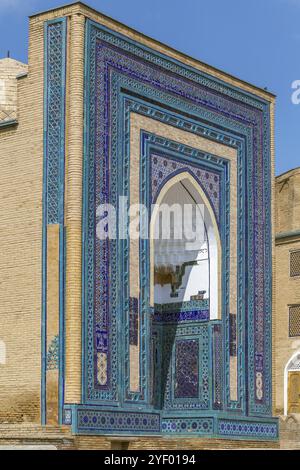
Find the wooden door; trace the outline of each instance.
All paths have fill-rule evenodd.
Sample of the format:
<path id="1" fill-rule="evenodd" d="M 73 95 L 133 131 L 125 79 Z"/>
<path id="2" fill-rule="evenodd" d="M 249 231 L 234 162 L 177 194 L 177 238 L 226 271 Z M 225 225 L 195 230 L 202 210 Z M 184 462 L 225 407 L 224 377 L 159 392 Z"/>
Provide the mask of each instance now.
<path id="1" fill-rule="evenodd" d="M 296 371 L 294 372 L 289 372 L 288 379 L 288 414 L 293 413 L 300 413 L 300 372 Z"/>

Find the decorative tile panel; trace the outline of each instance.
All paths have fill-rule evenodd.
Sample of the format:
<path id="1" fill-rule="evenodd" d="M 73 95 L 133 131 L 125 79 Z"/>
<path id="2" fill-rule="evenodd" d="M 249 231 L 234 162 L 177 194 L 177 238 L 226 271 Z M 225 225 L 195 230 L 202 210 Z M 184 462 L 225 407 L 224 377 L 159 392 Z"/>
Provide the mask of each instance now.
<path id="1" fill-rule="evenodd" d="M 213 355 L 213 362 L 212 366 L 213 370 L 213 409 L 222 409 L 223 405 L 223 391 L 224 387 L 223 376 L 223 351 L 222 332 L 222 328 L 221 324 L 216 324 L 212 326 Z"/>
<path id="2" fill-rule="evenodd" d="M 278 439 L 278 424 L 275 422 L 271 423 L 257 422 L 253 422 L 229 420 L 219 420 L 218 425 L 218 430 L 220 435 L 230 437 L 246 437 L 254 439 Z"/>
<path id="3" fill-rule="evenodd" d="M 152 200 L 154 204 L 159 192 L 169 178 L 182 171 L 189 171 L 195 178 L 208 196 L 216 215 L 217 220 L 219 220 L 219 206 L 220 184 L 220 175 L 216 172 L 210 171 L 199 168 L 199 166 L 190 164 L 183 163 L 177 160 L 168 158 L 162 155 L 158 155 L 154 153 L 151 160 L 151 170 L 152 192 Z"/>
<path id="4" fill-rule="evenodd" d="M 130 320 L 130 335 L 129 344 L 137 346 L 138 344 L 138 299 L 133 297 L 130 297 L 129 312 Z"/>
<path id="5" fill-rule="evenodd" d="M 154 311 L 154 315 L 153 319 L 155 322 L 168 323 L 175 323 L 189 321 L 209 321 L 209 301 L 207 298 L 206 300 L 194 301 L 184 301 L 180 303 L 175 303 L 155 304 Z"/>
<path id="6" fill-rule="evenodd" d="M 58 335 L 53 338 L 53 339 L 48 348 L 47 357 L 47 370 L 58 370 L 59 366 L 59 337 Z"/>
<path id="7" fill-rule="evenodd" d="M 47 197 L 47 224 L 56 224 L 61 222 L 61 216 L 63 209 L 61 205 L 61 188 L 63 184 L 64 172 L 64 141 L 65 137 L 64 132 L 65 102 L 64 92 L 65 86 L 65 40 L 66 28 L 64 19 L 57 21 L 48 23 L 46 29 L 46 67 L 47 87 L 45 123 L 46 127 L 46 159 L 47 189 L 46 193 Z"/>
<path id="8" fill-rule="evenodd" d="M 86 355 L 87 373 L 86 397 L 90 400 L 118 400 L 118 393 L 114 385 L 118 382 L 118 371 L 117 318 L 121 317 L 118 310 L 118 279 L 126 279 L 126 272 L 120 274 L 118 260 L 118 248 L 116 243 L 102 244 L 94 240 L 94 219 L 95 207 L 102 202 L 116 203 L 118 194 L 126 192 L 128 187 L 129 135 L 130 109 L 178 128 L 185 126 L 189 131 L 235 147 L 238 152 L 238 286 L 237 334 L 239 398 L 237 404 L 231 404 L 228 395 L 230 340 L 230 326 L 227 295 L 223 300 L 224 320 L 224 347 L 225 363 L 224 384 L 226 391 L 227 406 L 243 409 L 245 400 L 245 383 L 249 384 L 249 412 L 269 415 L 271 411 L 271 272 L 270 151 L 269 104 L 261 99 L 183 65 L 92 22 L 87 22 L 88 40 L 87 81 L 88 92 L 87 113 L 88 128 L 86 182 L 89 188 L 84 197 L 87 207 L 86 221 L 87 231 L 85 287 L 87 286 L 87 345 Z M 95 353 L 94 349 L 95 327 L 108 333 L 108 386 L 106 391 L 95 382 Z M 223 274 L 224 284 L 228 283 L 230 265 L 226 260 Z M 246 364 L 244 336 L 245 318 L 247 322 L 247 345 L 248 355 Z M 257 374 L 261 374 L 263 394 L 257 394 Z M 129 312 L 129 297 L 125 302 L 125 311 Z M 226 219 L 230 218 L 230 208 L 226 206 Z M 249 274 L 245 287 L 245 272 Z M 147 337 L 147 327 L 141 339 Z M 247 286 L 247 299 L 243 298 Z M 129 325 L 124 325 L 126 330 L 129 334 Z M 247 238 L 244 231 L 245 226 L 247 230 Z"/>
<path id="9" fill-rule="evenodd" d="M 237 355 L 236 346 L 237 333 L 236 328 L 237 328 L 236 323 L 236 315 L 234 314 L 230 314 L 229 318 L 230 320 L 230 355 L 231 357 L 235 357 Z"/>
<path id="10" fill-rule="evenodd" d="M 162 328 L 162 334 L 161 341 L 162 347 L 161 382 L 161 392 L 163 399 L 162 408 L 165 410 L 185 410 L 208 409 L 210 402 L 209 375 L 210 354 L 209 353 L 209 333 L 207 325 L 195 325 L 184 324 L 182 325 L 164 325 Z M 179 369 L 179 378 L 177 375 L 177 365 L 183 366 L 184 357 L 186 361 L 190 360 L 190 366 L 195 366 L 194 370 L 190 372 L 183 368 Z M 198 359 L 194 362 L 190 354 L 189 347 L 192 342 L 196 342 L 191 348 L 199 351 Z M 187 340 L 187 352 L 185 345 L 180 345 L 180 350 L 176 350 L 178 342 L 183 343 Z M 185 391 L 184 379 L 184 375 L 190 383 Z M 193 396 L 186 399 L 186 394 L 192 394 Z M 196 370 L 196 362 L 198 365 L 198 374 Z M 185 393 L 185 397 L 178 396 Z M 178 389 L 178 377 L 180 381 Z M 176 396 L 176 389 L 179 391 Z"/>
<path id="11" fill-rule="evenodd" d="M 174 386 L 175 388 L 174 392 L 175 398 L 197 398 L 199 394 L 199 343 L 197 339 L 191 339 L 189 340 L 184 340 L 176 341 L 175 348 L 175 382 Z"/>
<path id="12" fill-rule="evenodd" d="M 193 311 L 185 311 L 163 312 L 155 311 L 154 316 L 154 321 L 164 323 L 175 323 L 191 321 L 209 321 L 209 310 L 195 310 Z"/>
<path id="13" fill-rule="evenodd" d="M 178 302 L 167 303 L 161 304 L 155 304 L 155 311 L 167 314 L 169 313 L 178 312 L 186 312 L 195 311 L 208 310 L 209 308 L 209 299 L 204 299 L 202 300 L 193 300 Z"/>
<path id="14" fill-rule="evenodd" d="M 65 170 L 65 102 L 66 80 L 66 46 L 67 24 L 66 18 L 59 18 L 45 22 L 44 31 L 44 144 L 43 171 L 43 243 L 42 266 L 42 351 L 41 416 L 42 424 L 46 423 L 47 370 L 59 369 L 59 419 L 62 420 L 63 393 L 63 363 L 60 354 L 63 350 L 63 340 L 61 333 L 63 320 L 64 292 L 64 192 Z M 47 337 L 49 333 L 47 326 L 47 230 L 50 224 L 59 224 L 59 324 L 57 328 L 59 335 L 54 338 L 51 344 L 47 346 Z"/>
<path id="15" fill-rule="evenodd" d="M 63 424 L 66 425 L 72 425 L 72 410 L 69 408 L 64 408 L 63 413 Z"/>
<path id="16" fill-rule="evenodd" d="M 213 434 L 213 418 L 198 418 L 164 418 L 162 421 L 162 433 L 173 434 L 173 433 L 178 434 Z"/>
<path id="17" fill-rule="evenodd" d="M 141 413 L 110 411 L 106 411 L 94 409 L 86 409 L 82 410 L 80 408 L 77 412 L 77 425 L 78 431 L 89 433 L 89 432 L 94 433 L 96 432 L 105 434 L 108 433 L 124 433 L 128 432 L 139 433 L 156 433 L 160 432 L 160 415 L 153 413 Z"/>

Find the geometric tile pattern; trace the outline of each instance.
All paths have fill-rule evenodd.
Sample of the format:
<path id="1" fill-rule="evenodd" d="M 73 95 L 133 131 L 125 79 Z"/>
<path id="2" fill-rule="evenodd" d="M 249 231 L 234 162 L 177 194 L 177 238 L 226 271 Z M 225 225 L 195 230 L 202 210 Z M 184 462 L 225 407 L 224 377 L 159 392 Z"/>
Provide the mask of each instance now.
<path id="1" fill-rule="evenodd" d="M 63 424 L 67 425 L 71 425 L 72 423 L 72 410 L 68 408 L 64 408 L 63 413 Z"/>
<path id="2" fill-rule="evenodd" d="M 258 438 L 273 439 L 278 439 L 278 426 L 276 422 L 270 423 L 248 422 L 243 421 L 225 420 L 220 419 L 218 423 L 218 430 L 221 435 L 225 436 L 229 436 L 250 437 L 254 439 Z"/>
<path id="3" fill-rule="evenodd" d="M 59 337 L 58 335 L 53 338 L 53 339 L 48 348 L 47 357 L 47 370 L 58 370 L 59 366 Z"/>
<path id="4" fill-rule="evenodd" d="M 194 311 L 165 312 L 167 313 L 155 311 L 154 316 L 154 321 L 162 323 L 174 323 L 192 321 L 190 322 L 201 321 L 209 321 L 209 310 L 198 310 Z"/>
<path id="5" fill-rule="evenodd" d="M 175 352 L 175 359 L 176 363 L 175 368 L 176 373 L 175 382 L 175 398 L 198 398 L 199 378 L 199 344 L 198 340 L 182 340 L 176 341 Z"/>
<path id="6" fill-rule="evenodd" d="M 178 325 L 166 324 L 160 326 L 161 330 L 162 358 L 162 369 L 160 375 L 162 378 L 160 394 L 162 394 L 163 398 L 162 408 L 167 411 L 176 410 L 199 410 L 209 409 L 210 398 L 209 375 L 210 368 L 209 363 L 210 354 L 209 347 L 209 329 L 207 325 L 202 323 L 194 324 L 187 323 Z M 186 361 L 190 368 L 186 367 Z"/>
<path id="7" fill-rule="evenodd" d="M 153 433 L 160 432 L 160 415 L 153 413 L 125 412 L 112 411 L 112 412 L 94 409 L 88 410 L 87 409 L 81 410 L 77 410 L 77 426 L 79 431 L 89 432 L 106 432 L 110 431 L 115 432 L 144 432 Z"/>
<path id="8" fill-rule="evenodd" d="M 209 299 L 205 299 L 201 300 L 194 300 L 178 302 L 174 302 L 161 304 L 155 304 L 155 311 L 160 312 L 164 314 L 175 312 L 185 312 L 196 311 L 209 310 Z"/>
<path id="9" fill-rule="evenodd" d="M 219 205 L 220 183 L 220 177 L 217 173 L 199 168 L 199 166 L 195 166 L 166 158 L 162 155 L 153 154 L 151 163 L 152 193 L 152 201 L 154 202 L 157 195 L 167 179 L 173 174 L 171 173 L 182 171 L 188 169 L 195 177 L 208 196 L 211 202 L 217 216 L 217 221 L 219 218 Z"/>
<path id="10" fill-rule="evenodd" d="M 46 117 L 47 147 L 46 145 L 47 156 L 46 160 L 47 188 L 46 194 L 47 198 L 47 224 L 58 224 L 61 219 L 61 188 L 63 184 L 64 171 L 62 163 L 65 154 L 61 151 L 64 140 L 64 99 L 62 93 L 62 86 L 64 86 L 64 63 L 65 59 L 63 46 L 65 32 L 64 21 L 58 21 L 48 25 L 47 30 L 47 42 L 48 46 L 47 51 L 47 112 Z"/>
<path id="11" fill-rule="evenodd" d="M 164 169 L 171 165 L 172 160 L 169 160 L 169 152 L 172 147 L 172 158 L 177 160 L 193 158 L 197 165 L 205 167 L 214 164 L 214 175 L 219 174 L 219 181 L 220 193 L 225 194 L 221 202 L 221 206 L 219 203 L 220 196 L 217 197 L 218 206 L 220 215 L 220 232 L 223 242 L 224 252 L 226 256 L 225 266 L 229 259 L 229 252 L 226 248 L 229 239 L 224 235 L 228 233 L 229 221 L 224 215 L 223 207 L 226 207 L 229 202 L 229 197 L 230 179 L 228 175 L 225 180 L 224 174 L 228 164 L 227 160 L 222 159 L 170 140 L 144 131 L 141 134 L 142 147 L 141 166 L 143 169 L 144 161 L 149 161 L 150 168 L 152 168 L 154 159 L 152 155 L 163 155 L 163 165 Z M 154 324 L 160 323 L 165 324 L 169 323 L 178 324 L 185 322 L 194 322 L 203 321 L 207 322 L 209 319 L 209 299 L 197 300 L 187 301 L 154 306 Z M 188 165 L 178 171 L 189 171 L 197 181 L 199 175 Z M 175 176 L 177 168 L 173 168 L 173 173 L 169 171 L 168 177 Z M 185 407 L 196 408 L 197 404 L 193 403 L 185 406 Z M 208 407 L 207 402 L 202 402 L 198 407 Z M 213 204 L 213 195 L 209 195 L 207 191 L 207 196 Z M 145 172 L 144 181 L 148 181 L 150 177 Z M 205 181 L 211 177 L 207 178 L 207 171 L 204 174 Z M 204 396 L 206 392 L 206 385 L 203 389 Z M 221 368 L 223 363 L 219 361 L 218 363 Z M 201 182 L 202 189 L 205 183 Z M 167 159 L 168 165 L 164 164 Z M 238 401 L 236 406 L 240 406 Z M 184 407 L 181 403 L 180 407 Z M 146 106 L 143 106 L 144 111 Z"/>
<path id="12" fill-rule="evenodd" d="M 237 318 L 235 314 L 231 314 L 229 315 L 230 323 L 230 355 L 231 357 L 235 357 L 237 355 L 236 346 L 236 338 L 237 334 L 236 329 L 236 318 Z"/>
<path id="13" fill-rule="evenodd" d="M 222 409 L 223 395 L 223 369 L 222 365 L 223 359 L 222 334 L 222 328 L 221 324 L 216 324 L 212 326 L 213 346 L 213 362 L 212 366 L 213 370 L 213 409 L 217 410 Z"/>
<path id="14" fill-rule="evenodd" d="M 148 132 L 142 131 L 141 136 L 142 145 L 141 156 L 141 202 L 145 204 L 154 203 L 157 192 L 167 179 L 182 171 L 188 171 L 198 182 L 202 177 L 201 187 L 205 188 L 207 184 L 207 197 L 215 202 L 213 207 L 218 213 L 221 188 L 226 188 L 225 201 L 229 195 L 229 183 L 225 184 L 224 171 L 227 167 L 228 161 L 203 152 Z M 209 299 L 178 302 L 175 302 L 154 306 L 153 325 L 180 324 L 190 322 L 209 322 Z M 165 364 L 162 365 L 163 372 L 166 376 L 166 383 L 162 384 L 161 394 L 165 391 L 163 405 L 170 409 L 208 409 L 209 387 L 206 372 L 209 368 L 208 347 L 205 340 L 201 337 L 201 343 L 203 340 L 203 354 L 201 354 L 201 367 L 203 366 L 201 389 L 201 398 L 199 387 L 197 394 L 191 401 L 175 397 L 172 400 L 171 395 L 175 393 L 174 382 L 169 380 L 169 373 L 165 370 Z M 168 361 L 173 361 L 175 357 L 175 352 L 171 351 L 176 337 L 169 336 L 165 328 L 166 336 L 161 340 L 165 346 L 159 345 L 160 349 L 167 345 L 168 351 L 163 350 L 163 356 L 168 358 Z M 217 189 L 210 186 L 217 174 L 218 193 L 209 195 L 210 190 Z M 214 171 L 203 171 L 202 167 L 206 168 L 206 162 L 210 168 L 212 159 Z M 141 259 L 147 259 L 147 247 L 144 251 L 140 250 Z M 150 180 L 150 187 L 147 191 L 143 191 L 144 182 Z M 188 164 L 191 156 L 198 162 L 193 166 Z M 148 171 L 143 172 L 142 167 L 146 168 L 149 161 Z M 156 176 L 152 176 L 154 166 Z M 226 204 L 222 200 L 222 207 Z M 167 338 L 171 339 L 170 345 Z M 172 154 L 169 153 L 172 148 Z M 155 192 L 152 191 L 155 186 Z M 157 185 L 153 184 L 157 181 Z"/>
<path id="15" fill-rule="evenodd" d="M 95 407 L 80 405 L 76 405 L 74 425 L 74 432 L 77 434 L 106 434 L 119 435 L 126 434 L 132 435 L 163 434 L 189 436 L 205 435 L 208 437 L 215 437 L 220 436 L 227 439 L 237 438 L 254 440 L 258 439 L 273 440 L 278 439 L 278 424 L 276 419 L 268 421 L 253 418 L 239 419 L 226 419 L 215 416 L 166 416 L 160 417 L 160 413 L 146 412 L 139 412 L 111 410 L 105 410 Z M 71 409 L 65 408 L 64 424 L 71 424 L 72 418 L 72 414 Z"/>
<path id="16" fill-rule="evenodd" d="M 138 344 L 138 313 L 139 315 L 138 308 L 138 299 L 134 297 L 130 297 L 129 302 L 129 319 L 130 325 L 129 344 L 137 346 Z"/>
<path id="17" fill-rule="evenodd" d="M 121 299 L 119 279 L 129 279 L 125 249 L 122 254 L 121 267 L 117 243 L 101 244 L 95 240 L 94 220 L 95 208 L 101 201 L 114 204 L 119 194 L 128 191 L 130 152 L 130 112 L 136 106 L 135 111 L 156 120 L 188 131 L 237 148 L 238 162 L 237 186 L 238 214 L 238 267 L 237 338 L 242 343 L 237 345 L 239 395 L 238 400 L 242 413 L 246 412 L 245 401 L 248 396 L 248 409 L 250 414 L 271 415 L 271 337 L 270 333 L 271 305 L 271 286 L 270 169 L 270 151 L 269 102 L 177 62 L 171 58 L 145 48 L 121 35 L 94 23 L 87 21 L 87 104 L 88 140 L 86 148 L 85 229 L 85 251 L 87 271 L 84 276 L 87 345 L 85 360 L 87 371 L 86 398 L 101 404 L 114 402 L 118 404 L 124 390 L 117 388 L 119 370 L 126 370 L 120 353 L 117 331 L 129 332 L 129 322 L 120 328 L 119 321 L 129 309 L 129 296 Z M 95 386 L 95 326 L 108 334 L 107 351 L 111 358 L 108 362 L 108 382 L 107 390 Z M 224 320 L 223 343 L 225 359 L 223 381 L 227 410 L 232 406 L 228 395 L 230 334 L 228 296 L 223 299 Z M 230 270 L 227 252 L 222 274 L 224 285 L 228 285 Z M 211 396 L 208 379 L 200 391 L 209 407 Z M 206 368 L 205 375 L 210 378 L 209 348 L 203 348 L 205 359 L 201 359 Z M 258 372 L 263 386 L 263 394 L 257 394 L 256 383 Z M 231 214 L 227 205 L 221 212 L 227 222 Z M 149 330 L 141 330 L 141 340 L 147 341 Z M 172 345 L 171 338 L 166 338 L 167 349 Z M 247 282 L 247 298 L 245 302 L 245 278 Z M 147 366 L 140 379 L 145 381 Z M 212 160 L 207 160 L 204 166 L 212 166 Z M 141 349 L 141 361 L 145 356 L 145 350 Z M 145 179 L 145 192 L 150 180 Z M 222 233 L 223 237 L 230 237 L 230 233 Z M 126 280 L 122 294 L 127 290 Z M 195 160 L 190 149 L 191 161 Z"/>
<path id="18" fill-rule="evenodd" d="M 59 369 L 59 419 L 62 419 L 63 395 L 63 361 L 59 357 L 59 350 L 62 346 L 63 338 L 57 336 L 48 347 L 47 342 L 47 269 L 47 233 L 48 225 L 59 224 L 59 236 L 60 240 L 59 255 L 59 322 L 61 326 L 63 321 L 64 259 L 64 207 L 65 153 L 65 135 L 66 51 L 67 22 L 66 18 L 59 18 L 45 22 L 44 29 L 45 46 L 44 51 L 44 138 L 43 177 L 44 181 L 43 190 L 43 245 L 42 268 L 42 386 L 41 417 L 43 424 L 46 420 L 46 392 L 47 384 L 46 369 Z"/>
<path id="19" fill-rule="evenodd" d="M 171 433 L 182 434 L 213 434 L 213 418 L 192 418 L 188 419 L 184 418 L 163 418 L 162 423 L 162 433 L 173 434 Z"/>
<path id="20" fill-rule="evenodd" d="M 227 409 L 233 406 L 228 397 L 229 355 L 237 352 L 240 412 L 245 413 L 245 397 L 248 396 L 248 409 L 251 414 L 271 415 L 271 336 L 270 331 L 271 309 L 270 177 L 269 104 L 261 99 L 144 47 L 106 28 L 87 21 L 87 46 L 88 56 L 86 61 L 88 137 L 85 154 L 87 163 L 84 192 L 87 212 L 84 216 L 87 230 L 84 234 L 86 265 L 84 276 L 86 343 L 84 374 L 87 382 L 83 384 L 87 401 L 94 400 L 99 405 L 119 405 L 123 390 L 119 382 L 119 371 L 126 370 L 121 358 L 123 332 L 128 330 L 128 340 L 136 342 L 136 323 L 135 318 L 130 336 L 130 324 L 119 325 L 124 312 L 120 306 L 118 278 L 120 263 L 117 243 L 96 243 L 94 225 L 95 206 L 101 202 L 115 202 L 119 192 L 127 189 L 118 185 L 120 173 L 126 176 L 128 167 L 123 157 L 130 134 L 128 116 L 135 105 L 141 114 L 236 148 L 238 155 L 238 211 L 240 223 L 238 233 L 239 288 L 236 329 L 238 340 L 242 342 L 237 345 L 229 315 L 228 300 L 224 298 L 224 317 L 221 330 L 215 330 L 214 354 L 219 358 L 220 350 L 225 358 L 225 370 L 214 372 L 215 396 L 221 397 L 221 380 L 227 400 Z M 181 342 L 199 340 L 199 398 L 186 400 L 173 397 L 174 364 L 165 372 L 167 377 L 165 402 L 170 411 L 179 410 L 209 409 L 213 393 L 210 389 L 211 365 L 210 328 L 204 324 L 195 326 L 191 324 L 176 325 Z M 77 412 L 75 425 L 83 432 L 160 432 L 160 415 L 125 411 L 106 411 L 88 407 Z M 58 183 L 64 181 L 56 159 L 63 148 L 63 118 L 54 105 L 48 124 L 51 163 L 47 169 L 49 173 L 48 187 L 51 191 L 48 202 L 47 215 L 49 223 L 58 223 L 62 216 L 58 204 Z M 225 437 L 229 436 L 267 438 L 277 437 L 277 423 L 246 422 L 236 419 L 219 420 L 218 432 Z M 53 56 L 48 70 L 53 86 L 47 96 L 47 106 L 60 102 L 63 106 L 64 85 L 54 85 L 62 80 L 64 36 L 53 26 L 51 39 Z M 179 416 L 162 419 L 169 432 L 194 432 L 206 432 L 207 428 L 213 429 L 213 418 L 196 418 Z M 174 325 L 167 325 L 163 353 L 171 354 L 174 336 Z M 219 182 L 209 176 L 207 190 L 212 201 Z M 228 283 L 230 267 L 226 260 L 223 271 L 224 284 Z M 131 103 L 122 115 L 124 97 Z M 157 184 L 165 178 L 157 167 Z M 186 377 L 192 378 L 192 391 L 195 392 L 195 380 L 186 370 Z M 247 279 L 247 300 L 243 288 L 244 275 Z M 141 339 L 145 341 L 147 330 L 142 329 Z M 262 387 L 258 392 L 256 385 L 258 376 Z M 214 205 L 216 213 L 220 210 L 217 198 Z M 229 212 L 225 207 L 224 216 L 228 222 Z M 147 367 L 140 380 L 146 380 Z M 58 356 L 51 351 L 48 359 Z M 207 160 L 207 166 L 212 165 L 212 160 Z M 189 310 L 193 315 L 200 310 Z M 126 299 L 128 312 L 130 300 Z M 249 387 L 246 394 L 244 383 Z M 118 327 L 122 334 L 118 337 Z M 143 361 L 145 355 L 141 347 Z M 245 225 L 247 233 L 242 232 Z"/>

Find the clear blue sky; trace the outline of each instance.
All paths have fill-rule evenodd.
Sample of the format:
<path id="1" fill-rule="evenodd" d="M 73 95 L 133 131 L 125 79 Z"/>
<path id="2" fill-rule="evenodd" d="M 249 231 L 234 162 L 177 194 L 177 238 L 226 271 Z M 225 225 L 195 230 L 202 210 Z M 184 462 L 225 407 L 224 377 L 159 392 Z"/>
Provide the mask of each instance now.
<path id="1" fill-rule="evenodd" d="M 300 0 L 110 0 L 88 0 L 86 3 L 106 14 L 150 36 L 198 59 L 261 87 L 266 87 L 277 95 L 276 124 L 276 175 L 300 165 L 300 105 L 293 105 L 291 101 L 291 83 L 295 80 L 300 80 Z M 28 30 L 28 16 L 33 13 L 72 2 L 61 0 L 0 0 L 0 57 L 4 57 L 9 49 L 12 57 L 22 61 L 27 61 Z"/>

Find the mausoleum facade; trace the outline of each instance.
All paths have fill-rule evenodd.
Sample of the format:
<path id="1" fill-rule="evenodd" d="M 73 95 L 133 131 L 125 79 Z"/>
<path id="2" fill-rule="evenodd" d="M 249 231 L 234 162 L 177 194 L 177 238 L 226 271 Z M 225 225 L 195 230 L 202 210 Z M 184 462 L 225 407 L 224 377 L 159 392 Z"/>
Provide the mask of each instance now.
<path id="1" fill-rule="evenodd" d="M 273 418 L 272 383 L 272 291 L 274 151 L 273 138 L 274 95 L 197 61 L 135 31 L 79 3 L 31 16 L 28 73 L 17 76 L 17 114 L 8 122 L 0 122 L 1 180 L 1 225 L 5 226 L 0 238 L 2 249 L 0 295 L 1 331 L 0 340 L 5 350 L 0 367 L 0 421 L 17 423 L 28 422 L 48 426 L 68 426 L 74 435 L 204 438 L 277 442 L 278 434 L 277 420 Z M 202 238 L 191 244 L 188 237 L 160 236 L 161 206 L 184 211 L 187 205 L 196 211 L 201 207 L 200 225 Z M 138 204 L 145 212 L 138 225 L 144 236 L 134 237 L 127 228 Z M 114 220 L 114 234 L 105 222 Z M 98 236 L 102 226 L 108 236 Z M 172 235 L 179 228 L 171 224 Z"/>

